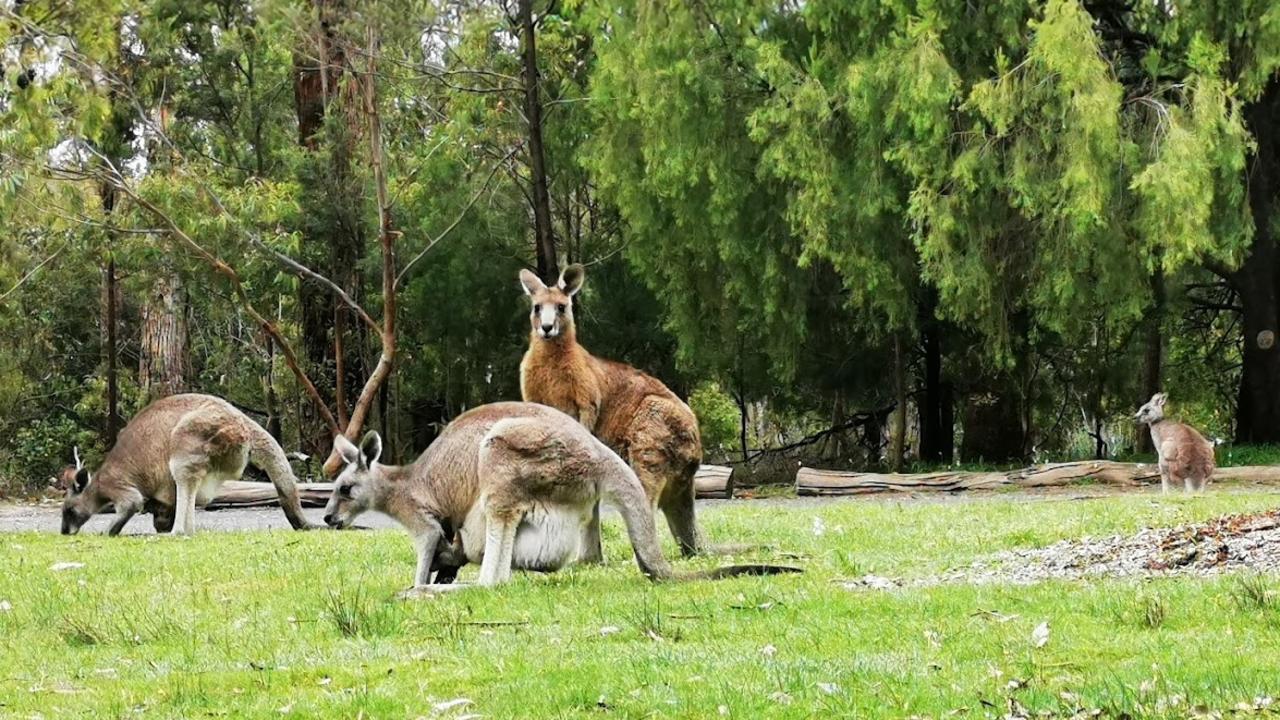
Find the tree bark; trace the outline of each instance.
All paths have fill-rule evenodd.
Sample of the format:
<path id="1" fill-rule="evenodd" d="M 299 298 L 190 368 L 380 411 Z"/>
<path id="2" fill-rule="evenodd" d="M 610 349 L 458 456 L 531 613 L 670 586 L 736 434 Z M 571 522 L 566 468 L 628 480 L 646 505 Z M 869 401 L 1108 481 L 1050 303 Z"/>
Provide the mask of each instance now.
<path id="1" fill-rule="evenodd" d="M 185 300 L 180 278 L 175 271 L 160 276 L 151 289 L 143 309 L 139 361 L 139 385 L 148 402 L 187 390 L 188 365 L 188 339 Z"/>
<path id="2" fill-rule="evenodd" d="M 1277 194 L 1280 190 L 1280 81 L 1273 78 L 1260 97 L 1246 108 L 1245 119 L 1256 143 L 1256 149 L 1249 165 L 1248 187 L 1251 212 L 1254 222 L 1254 240 L 1248 257 L 1231 279 L 1243 306 L 1243 340 L 1242 369 L 1237 408 L 1236 441 L 1242 443 L 1280 443 L 1280 352 L 1276 336 L 1280 321 L 1280 270 L 1273 227 Z"/>
<path id="3" fill-rule="evenodd" d="M 1163 344 L 1162 326 L 1164 317 L 1166 296 L 1163 272 L 1158 266 L 1150 278 L 1153 305 L 1146 323 L 1144 338 L 1144 359 L 1142 385 L 1136 407 L 1146 403 L 1153 395 L 1160 391 L 1162 376 Z M 1136 432 L 1138 452 L 1145 453 L 1154 452 L 1150 435 L 1144 425 L 1139 425 Z"/>
<path id="4" fill-rule="evenodd" d="M 533 17 L 532 0 L 518 0 L 519 21 L 521 32 L 525 114 L 528 121 L 528 149 L 532 180 L 532 198 L 538 275 L 547 283 L 556 282 L 559 272 L 548 187 L 542 131 L 542 107 L 539 95 L 539 76 L 536 45 L 536 28 Z"/>

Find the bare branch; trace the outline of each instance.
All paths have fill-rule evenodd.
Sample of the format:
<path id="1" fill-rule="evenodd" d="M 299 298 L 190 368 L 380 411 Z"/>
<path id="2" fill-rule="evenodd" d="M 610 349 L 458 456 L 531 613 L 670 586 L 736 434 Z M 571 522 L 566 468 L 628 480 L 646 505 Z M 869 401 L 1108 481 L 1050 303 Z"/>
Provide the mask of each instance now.
<path id="1" fill-rule="evenodd" d="M 190 250 L 211 266 L 213 270 L 228 280 L 243 309 L 281 349 L 287 364 L 316 406 L 325 422 L 336 434 L 340 430 L 331 410 L 320 395 L 314 384 L 301 368 L 296 355 L 275 324 L 260 314 L 250 300 L 239 275 L 232 267 L 195 241 L 162 209 L 136 192 L 110 160 L 95 149 L 86 145 L 87 150 L 96 156 L 108 171 L 105 180 L 166 227 L 168 235 Z"/>
<path id="2" fill-rule="evenodd" d="M 491 168 L 482 185 L 473 195 L 467 204 L 449 226 L 433 239 L 413 258 L 401 270 L 394 280 L 394 285 L 398 286 L 402 280 L 413 266 L 419 261 L 437 244 L 455 229 L 465 217 L 481 196 L 487 189 L 497 171 L 519 150 L 522 145 L 518 144 Z"/>
<path id="3" fill-rule="evenodd" d="M 296 275 L 304 279 L 313 281 L 327 288 L 352 309 L 355 313 L 373 332 L 381 334 L 381 327 L 354 299 L 332 280 L 314 271 L 282 253 L 266 245 L 256 233 L 248 233 L 249 241 L 254 245 L 270 255 Z"/>
<path id="4" fill-rule="evenodd" d="M 55 251 L 22 276 L 10 289 L 0 296 L 0 301 L 4 301 L 21 287 L 41 269 L 59 256 L 66 248 L 71 241 L 66 241 Z"/>

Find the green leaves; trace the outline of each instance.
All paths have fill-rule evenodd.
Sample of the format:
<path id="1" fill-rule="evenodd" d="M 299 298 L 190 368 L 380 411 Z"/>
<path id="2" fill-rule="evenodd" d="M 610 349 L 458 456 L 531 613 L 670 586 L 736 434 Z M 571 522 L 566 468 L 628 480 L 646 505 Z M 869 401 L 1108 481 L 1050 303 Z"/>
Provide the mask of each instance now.
<path id="1" fill-rule="evenodd" d="M 1209 257 L 1233 266 L 1241 260 L 1252 234 L 1245 194 L 1245 160 L 1251 144 L 1236 101 L 1230 96 L 1226 83 L 1211 76 L 1196 75 L 1187 80 L 1188 107 L 1153 105 L 1157 116 L 1151 142 L 1152 161 L 1133 178 L 1131 185 L 1139 199 L 1137 228 L 1151 250 L 1159 249 L 1167 272 Z"/>

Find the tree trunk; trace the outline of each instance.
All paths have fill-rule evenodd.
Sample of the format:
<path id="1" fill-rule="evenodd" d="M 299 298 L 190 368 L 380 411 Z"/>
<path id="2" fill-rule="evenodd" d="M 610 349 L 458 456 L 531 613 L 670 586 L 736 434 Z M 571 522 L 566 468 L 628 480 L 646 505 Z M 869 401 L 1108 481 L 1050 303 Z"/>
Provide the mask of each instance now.
<path id="1" fill-rule="evenodd" d="M 1242 372 L 1237 411 L 1236 441 L 1243 443 L 1280 443 L 1280 350 L 1277 346 L 1276 335 L 1280 320 L 1278 297 L 1280 282 L 1276 242 L 1273 225 L 1277 193 L 1280 193 L 1280 80 L 1272 79 L 1258 100 L 1248 106 L 1245 113 L 1246 122 L 1256 142 L 1256 151 L 1249 164 L 1248 190 L 1254 225 L 1254 240 L 1248 257 L 1231 278 L 1243 306 L 1243 336 Z"/>
<path id="2" fill-rule="evenodd" d="M 187 390 L 188 344 L 185 299 L 179 276 L 171 272 L 160 276 L 153 286 L 142 311 L 139 374 L 140 387 L 148 402 Z"/>
<path id="3" fill-rule="evenodd" d="M 1153 305 L 1146 323 L 1144 338 L 1144 360 L 1142 386 L 1135 408 L 1146 403 L 1153 395 L 1160 391 L 1162 376 L 1163 343 L 1162 330 L 1166 297 L 1163 272 L 1158 267 L 1150 277 Z M 1141 453 L 1150 453 L 1154 451 L 1150 435 L 1144 424 L 1137 427 L 1137 450 Z"/>
<path id="4" fill-rule="evenodd" d="M 744 463 L 748 462 L 750 458 L 749 454 L 748 437 L 749 411 L 748 405 L 745 399 L 745 392 L 741 391 L 734 395 L 740 414 L 739 433 L 741 460 Z"/>
<path id="5" fill-rule="evenodd" d="M 905 438 L 907 423 L 907 398 L 905 378 L 905 355 L 902 338 L 900 335 L 894 337 L 894 353 L 893 378 L 895 397 L 895 406 L 889 456 L 889 464 L 893 472 L 901 472 L 904 462 Z"/>
<path id="6" fill-rule="evenodd" d="M 942 382 L 940 388 L 940 402 L 939 425 L 941 430 L 940 443 L 940 460 L 948 465 L 955 461 L 955 452 L 954 386 L 949 382 Z"/>
<path id="7" fill-rule="evenodd" d="M 522 46 L 522 78 L 524 87 L 525 111 L 528 122 L 528 150 L 532 179 L 532 197 L 538 274 L 546 283 L 554 282 L 559 274 L 548 187 L 542 131 L 542 108 L 539 96 L 539 76 L 536 45 L 536 29 L 533 17 L 532 0 L 518 0 L 518 7 Z"/>
<path id="8" fill-rule="evenodd" d="M 1002 375 L 993 390 L 976 392 L 970 395 L 965 407 L 963 439 L 960 454 L 963 462 L 1002 462 L 1023 459 L 1025 433 L 1014 378 Z"/>
<path id="9" fill-rule="evenodd" d="M 308 189 L 302 200 L 312 221 L 303 227 L 302 258 L 360 302 L 362 279 L 358 270 L 363 254 L 362 187 L 352 176 L 351 160 L 356 133 L 348 128 L 336 129 L 327 148 L 324 127 L 330 105 L 339 95 L 348 61 L 344 41 L 336 34 L 350 10 L 342 0 L 313 0 L 316 27 L 307 46 L 295 53 L 293 83 L 300 146 L 314 154 L 304 168 Z M 364 366 L 360 355 L 363 333 L 355 333 L 355 341 L 348 337 L 347 307 L 316 283 L 302 282 L 299 291 L 302 343 L 309 370 L 327 403 L 336 404 L 338 421 L 345 426 L 349 409 L 346 389 L 362 383 Z M 332 433 L 315 409 L 307 408 L 301 420 L 301 443 L 309 454 L 320 456 L 329 454 Z"/>
<path id="10" fill-rule="evenodd" d="M 106 397 L 107 411 L 103 437 L 104 443 L 108 448 L 114 446 L 117 436 L 124 423 L 119 411 L 117 314 L 119 306 L 118 284 L 114 254 L 108 260 L 104 275 L 105 280 L 104 293 L 104 311 L 106 370 Z"/>
<path id="11" fill-rule="evenodd" d="M 937 463 L 951 460 L 945 449 L 951 445 L 950 435 L 953 427 L 943 424 L 943 416 L 951 414 L 949 408 L 944 410 L 945 393 L 943 387 L 941 368 L 942 363 L 941 332 L 940 324 L 933 315 L 933 304 L 929 303 L 922 320 L 923 324 L 922 341 L 924 352 L 924 390 L 919 410 L 919 454 L 922 461 Z"/>
<path id="12" fill-rule="evenodd" d="M 283 443 L 283 435 L 282 414 L 274 380 L 275 344 L 269 335 L 264 338 L 267 348 L 267 367 L 263 380 L 266 402 L 267 417 L 266 430 L 278 443 Z"/>

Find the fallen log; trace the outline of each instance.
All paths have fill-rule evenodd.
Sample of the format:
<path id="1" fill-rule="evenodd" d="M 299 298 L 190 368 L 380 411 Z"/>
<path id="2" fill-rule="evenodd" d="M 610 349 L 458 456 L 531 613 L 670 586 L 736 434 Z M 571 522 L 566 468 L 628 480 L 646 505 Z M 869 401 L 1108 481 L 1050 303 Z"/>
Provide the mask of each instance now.
<path id="1" fill-rule="evenodd" d="M 221 485 L 218 495 L 206 505 L 205 509 L 272 507 L 279 506 L 278 498 L 274 486 L 267 482 L 229 481 Z M 694 479 L 696 496 L 702 498 L 733 498 L 732 468 L 716 465 L 703 465 L 698 471 Z M 332 483 L 325 482 L 297 483 L 299 498 L 304 507 L 324 507 L 332 493 Z"/>
<path id="2" fill-rule="evenodd" d="M 205 506 L 206 511 L 228 508 L 274 507 L 279 505 L 279 500 L 274 486 L 268 482 L 228 481 L 220 486 L 218 495 Z M 304 507 L 322 507 L 327 503 L 332 491 L 332 483 L 325 482 L 311 483 L 297 483 L 299 499 Z"/>
<path id="3" fill-rule="evenodd" d="M 1137 486 L 1159 482 L 1158 468 L 1154 464 L 1124 463 L 1109 461 L 1079 461 L 1041 465 L 1008 471 L 944 471 L 916 474 L 868 473 L 821 470 L 803 467 L 797 472 L 796 483 L 797 494 L 806 496 L 851 495 L 885 492 L 952 492 L 995 488 L 1004 486 L 1027 487 L 1063 486 L 1088 482 L 1118 486 Z M 1242 466 L 1218 468 L 1213 475 L 1214 481 L 1231 480 L 1280 484 L 1280 466 Z"/>
<path id="4" fill-rule="evenodd" d="M 694 478 L 695 491 L 696 497 L 701 498 L 732 499 L 734 486 L 732 468 L 718 465 L 701 465 Z"/>

